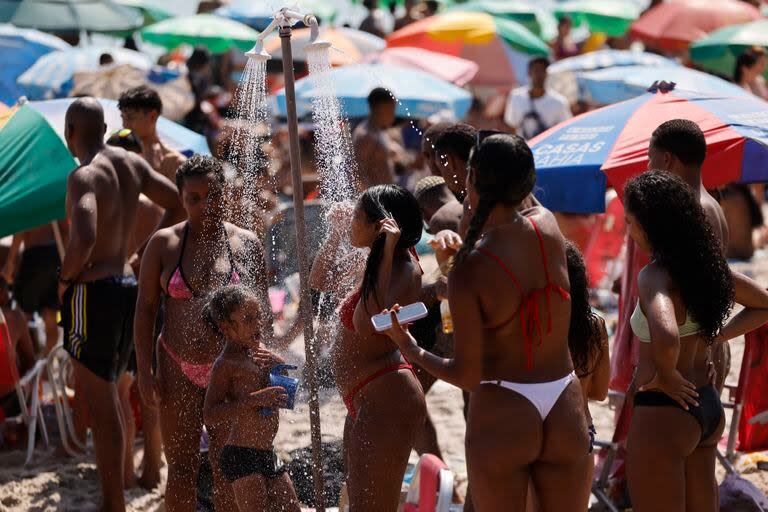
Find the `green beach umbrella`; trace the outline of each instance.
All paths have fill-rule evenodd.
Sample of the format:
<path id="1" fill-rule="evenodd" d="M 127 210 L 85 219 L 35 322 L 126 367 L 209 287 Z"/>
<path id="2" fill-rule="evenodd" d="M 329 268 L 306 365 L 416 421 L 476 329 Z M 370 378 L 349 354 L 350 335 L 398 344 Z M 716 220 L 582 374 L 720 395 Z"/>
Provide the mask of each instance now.
<path id="1" fill-rule="evenodd" d="M 139 10 L 144 18 L 144 26 L 149 25 L 174 17 L 174 14 L 167 10 L 161 1 L 157 0 L 114 0 L 119 4 Z"/>
<path id="2" fill-rule="evenodd" d="M 78 32 L 83 30 L 93 32 L 109 32 L 134 30 L 142 26 L 142 16 L 139 11 L 118 4 L 110 0 L 0 0 L 0 22 L 7 22 L 19 27 L 36 29 L 49 32 Z"/>
<path id="3" fill-rule="evenodd" d="M 205 46 L 213 53 L 223 53 L 234 47 L 244 51 L 249 50 L 254 44 L 259 33 L 246 25 L 229 19 L 210 14 L 200 14 L 196 15 L 169 19 L 148 26 L 141 30 L 142 40 L 172 49 L 184 44 L 192 46 L 201 45 Z"/>
<path id="4" fill-rule="evenodd" d="M 443 12 L 457 11 L 474 12 L 483 12 L 493 16 L 508 19 L 519 23 L 547 42 L 557 36 L 557 20 L 551 12 L 523 0 L 473 0 L 468 2 L 456 3 L 446 8 Z"/>
<path id="5" fill-rule="evenodd" d="M 555 6 L 555 15 L 559 17 L 568 16 L 572 18 L 575 26 L 587 25 L 592 32 L 601 32 L 613 37 L 621 36 L 627 33 L 632 22 L 640 16 L 640 9 L 635 3 L 619 0 L 567 0 Z"/>
<path id="6" fill-rule="evenodd" d="M 65 217 L 66 178 L 77 165 L 64 143 L 44 117 L 27 104 L 0 113 L 0 237 L 35 227 Z"/>
<path id="7" fill-rule="evenodd" d="M 724 27 L 715 31 L 696 41 L 690 46 L 689 53 L 692 61 L 706 70 L 718 73 L 729 77 L 733 76 L 737 56 L 752 46 L 768 47 L 768 20 L 760 20 L 749 23 Z M 768 69 L 765 75 L 768 76 Z"/>

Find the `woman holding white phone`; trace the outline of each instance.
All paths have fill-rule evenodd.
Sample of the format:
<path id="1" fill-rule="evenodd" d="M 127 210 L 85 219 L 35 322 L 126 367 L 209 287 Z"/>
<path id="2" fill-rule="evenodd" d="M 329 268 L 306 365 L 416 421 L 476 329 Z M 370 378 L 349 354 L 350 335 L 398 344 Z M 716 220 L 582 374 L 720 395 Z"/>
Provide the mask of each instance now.
<path id="1" fill-rule="evenodd" d="M 571 305 L 565 241 L 551 212 L 539 206 L 521 210 L 521 204 L 533 190 L 536 177 L 533 155 L 522 137 L 497 133 L 483 139 L 479 136 L 470 158 L 467 189 L 472 215 L 462 248 L 458 251 L 449 279 L 449 298 L 454 329 L 455 355 L 452 359 L 441 358 L 419 348 L 410 333 L 399 324 L 394 314 L 398 307 L 391 308 L 394 327 L 386 332 L 409 358 L 440 379 L 472 392 L 467 423 L 466 448 L 473 509 L 480 512 L 525 511 L 529 480 L 533 485 L 542 511 L 586 511 L 590 488 L 590 445 L 581 386 L 575 373 L 569 349 Z"/>
<path id="2" fill-rule="evenodd" d="M 409 363 L 401 354 L 397 346 L 384 335 L 376 332 L 370 317 L 397 303 L 410 304 L 419 300 L 422 286 L 422 271 L 413 248 L 421 238 L 422 226 L 419 205 L 411 193 L 399 186 L 381 185 L 366 190 L 356 205 L 350 227 L 350 242 L 356 247 L 370 249 L 363 278 L 357 289 L 343 300 L 339 310 L 340 320 L 344 327 L 331 349 L 332 369 L 336 383 L 348 410 L 344 439 L 348 491 L 351 512 L 391 512 L 397 509 L 402 481 L 410 452 L 423 426 L 426 408 L 423 391 Z"/>

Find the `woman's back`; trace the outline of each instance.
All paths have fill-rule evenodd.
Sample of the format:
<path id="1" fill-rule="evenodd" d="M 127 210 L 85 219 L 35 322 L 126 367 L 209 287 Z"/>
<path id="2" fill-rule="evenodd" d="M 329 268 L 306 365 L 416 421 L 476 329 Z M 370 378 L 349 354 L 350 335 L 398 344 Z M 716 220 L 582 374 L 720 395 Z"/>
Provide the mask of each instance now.
<path id="1" fill-rule="evenodd" d="M 553 216 L 547 210 L 536 208 L 527 211 L 519 221 L 486 230 L 486 235 L 468 261 L 477 280 L 477 293 L 483 315 L 483 379 L 502 379 L 520 382 L 534 382 L 549 381 L 562 377 L 573 369 L 568 348 L 568 331 L 571 311 L 564 241 Z"/>

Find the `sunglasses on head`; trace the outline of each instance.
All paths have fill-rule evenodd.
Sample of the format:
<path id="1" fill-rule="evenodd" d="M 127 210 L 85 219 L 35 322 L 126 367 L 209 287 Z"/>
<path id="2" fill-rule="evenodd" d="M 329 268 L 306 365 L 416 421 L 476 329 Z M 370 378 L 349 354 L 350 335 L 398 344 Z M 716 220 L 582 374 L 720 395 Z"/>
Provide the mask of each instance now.
<path id="1" fill-rule="evenodd" d="M 475 153 L 478 152 L 483 141 L 487 138 L 491 136 L 500 134 L 504 134 L 507 132 L 496 130 L 478 130 L 476 134 L 475 146 L 471 149 L 467 163 L 467 171 L 469 172 L 470 167 L 471 167 L 470 163 L 472 160 Z"/>

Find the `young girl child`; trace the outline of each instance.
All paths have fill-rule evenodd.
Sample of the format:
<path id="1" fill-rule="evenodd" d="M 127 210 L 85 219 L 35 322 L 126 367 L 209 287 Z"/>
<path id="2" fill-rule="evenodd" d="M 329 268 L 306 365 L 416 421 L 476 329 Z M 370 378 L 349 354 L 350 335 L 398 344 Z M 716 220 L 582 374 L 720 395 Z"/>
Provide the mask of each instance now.
<path id="1" fill-rule="evenodd" d="M 277 409 L 285 404 L 288 398 L 285 389 L 279 386 L 269 387 L 269 370 L 284 361 L 267 350 L 261 343 L 261 323 L 259 301 L 255 293 L 246 286 L 237 284 L 224 287 L 214 292 L 204 310 L 204 316 L 225 338 L 225 346 L 214 364 L 204 406 L 204 418 L 207 425 L 231 424 L 231 430 L 219 461 L 222 473 L 232 485 L 239 511 L 299 511 L 298 500 L 289 476 L 274 452 L 273 442 L 279 426 L 279 415 Z"/>

